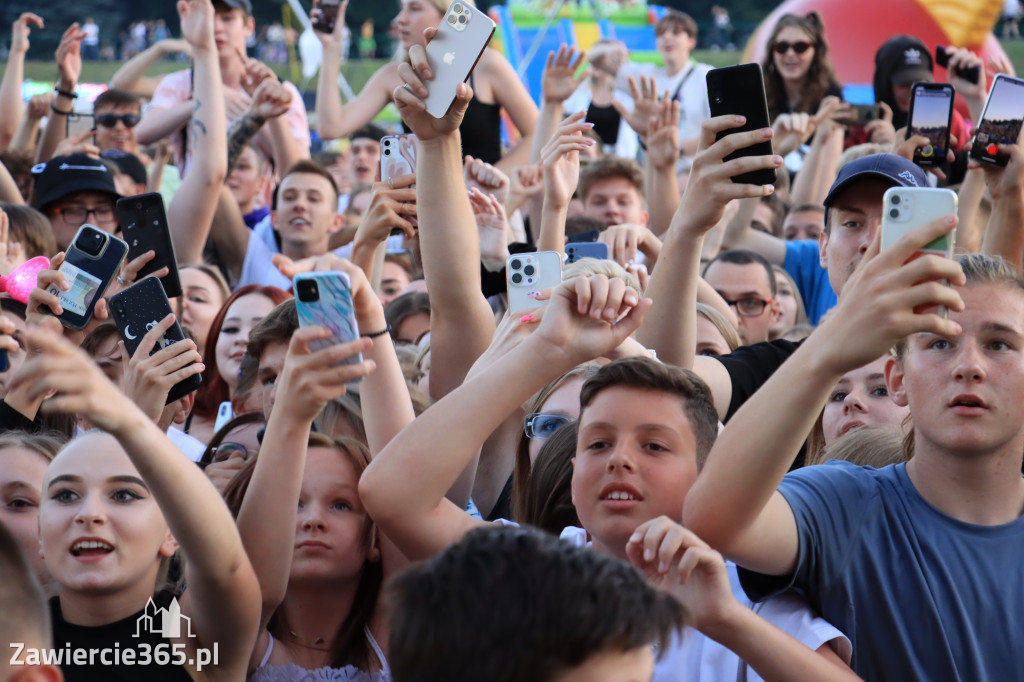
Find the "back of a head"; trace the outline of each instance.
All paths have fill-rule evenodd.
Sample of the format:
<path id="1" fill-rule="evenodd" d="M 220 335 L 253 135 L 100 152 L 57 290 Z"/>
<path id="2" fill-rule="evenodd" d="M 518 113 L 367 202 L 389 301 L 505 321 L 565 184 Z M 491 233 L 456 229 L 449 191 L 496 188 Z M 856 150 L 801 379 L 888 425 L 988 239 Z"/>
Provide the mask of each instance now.
<path id="1" fill-rule="evenodd" d="M 485 680 L 489 682 L 547 682 L 598 654 L 623 653 L 654 643 L 666 645 L 672 633 L 684 625 L 683 607 L 669 595 L 650 586 L 639 572 L 624 562 L 536 531 L 498 526 L 476 529 L 434 558 L 413 566 L 394 578 L 389 589 L 390 648 L 389 661 L 394 682 L 449 682 L 453 680 Z"/>
<path id="2" fill-rule="evenodd" d="M 43 649 L 51 647 L 52 643 L 51 627 L 47 603 L 43 592 L 27 560 L 13 536 L 4 525 L 0 524 L 0 600 L 0 641 L 10 644 L 17 643 L 23 644 L 26 648 Z M 0 680 L 6 680 L 14 673 L 8 666 L 10 655 L 14 653 L 13 649 L 0 659 Z"/>

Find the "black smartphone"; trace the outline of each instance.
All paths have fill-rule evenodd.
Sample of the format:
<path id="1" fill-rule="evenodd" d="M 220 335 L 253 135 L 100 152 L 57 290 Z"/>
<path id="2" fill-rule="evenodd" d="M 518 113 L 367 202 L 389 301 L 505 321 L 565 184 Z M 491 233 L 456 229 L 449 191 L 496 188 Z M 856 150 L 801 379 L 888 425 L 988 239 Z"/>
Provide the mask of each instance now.
<path id="1" fill-rule="evenodd" d="M 865 126 L 870 122 L 878 118 L 878 108 L 877 104 L 851 104 L 849 107 L 849 114 L 837 116 L 833 118 L 838 124 L 849 126 Z"/>
<path id="2" fill-rule="evenodd" d="M 9 355 L 7 350 L 0 350 L 0 373 L 7 372 L 10 368 Z"/>
<path id="3" fill-rule="evenodd" d="M 122 240 L 90 224 L 85 224 L 80 227 L 67 251 L 59 269 L 71 287 L 66 292 L 54 285 L 47 290 L 57 296 L 63 311 L 59 318 L 64 326 L 78 330 L 83 329 L 90 321 L 96 303 L 104 294 L 123 263 L 128 250 L 127 244 Z"/>
<path id="4" fill-rule="evenodd" d="M 928 143 L 914 150 L 913 162 L 921 166 L 934 166 L 942 164 L 946 159 L 948 147 L 955 92 L 952 85 L 945 83 L 917 82 L 912 85 L 910 110 L 906 135 L 907 140 L 914 135 L 921 135 L 928 138 Z"/>
<path id="5" fill-rule="evenodd" d="M 312 25 L 313 29 L 322 33 L 333 33 L 335 28 L 340 5 L 340 0 L 321 0 L 316 4 L 316 8 L 320 10 L 320 14 Z"/>
<path id="6" fill-rule="evenodd" d="M 1001 144 L 1008 145 L 1015 144 L 1019 138 L 1024 117 L 1024 80 L 998 73 L 994 80 L 969 155 L 980 162 L 1003 166 L 1008 164 L 1008 156 L 999 152 L 997 145 Z"/>
<path id="7" fill-rule="evenodd" d="M 754 63 L 711 69 L 706 77 L 711 116 L 742 115 L 747 120 L 743 126 L 718 133 L 717 140 L 729 134 L 752 131 L 771 127 L 768 111 L 761 65 Z M 733 182 L 760 185 L 776 183 L 776 172 L 774 167 L 745 173 L 732 177 Z M 739 157 L 772 155 L 773 151 L 770 139 L 746 148 L 738 150 L 725 157 L 725 162 Z"/>
<path id="8" fill-rule="evenodd" d="M 977 84 L 980 78 L 980 67 L 976 65 L 968 67 L 958 67 L 955 72 L 956 76 L 969 82 Z M 935 61 L 936 65 L 942 68 L 948 68 L 949 60 L 949 55 L 944 46 L 936 46 Z"/>
<path id="9" fill-rule="evenodd" d="M 157 279 L 150 277 L 141 280 L 110 298 L 111 314 L 120 335 L 130 356 L 134 356 L 142 342 L 144 336 L 172 311 L 166 292 Z M 201 383 L 201 375 L 197 374 L 174 385 L 170 390 L 165 405 L 170 403 L 197 389 Z M 176 320 L 173 325 L 160 337 L 150 352 L 150 356 L 166 347 L 185 339 L 184 332 Z"/>
<path id="10" fill-rule="evenodd" d="M 162 196 L 158 193 L 148 193 L 119 199 L 116 204 L 122 235 L 129 247 L 127 258 L 129 261 L 152 249 L 156 255 L 140 271 L 137 278 L 141 279 L 166 266 L 170 272 L 160 280 L 169 298 L 179 297 L 182 293 L 175 252 Z"/>

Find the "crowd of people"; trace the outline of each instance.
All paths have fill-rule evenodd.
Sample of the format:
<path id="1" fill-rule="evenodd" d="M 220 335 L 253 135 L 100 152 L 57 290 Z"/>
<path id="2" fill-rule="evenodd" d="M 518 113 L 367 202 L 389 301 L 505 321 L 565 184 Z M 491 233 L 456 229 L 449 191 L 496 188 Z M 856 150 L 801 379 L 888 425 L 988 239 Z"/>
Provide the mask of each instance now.
<path id="1" fill-rule="evenodd" d="M 774 26 L 762 67 L 771 127 L 744 131 L 741 115 L 710 116 L 705 66 L 692 59 L 698 28 L 690 16 L 671 10 L 655 26 L 662 65 L 635 64 L 621 43 L 601 41 L 588 54 L 567 44 L 547 57 L 537 106 L 500 52 L 487 49 L 441 119 L 424 106 L 442 66 L 428 61 L 426 47 L 450 10 L 444 0 L 403 0 L 394 24 L 402 50 L 347 103 L 337 88 L 346 2 L 324 46 L 315 113 L 320 138 L 343 140 L 333 151 L 310 153 L 310 118 L 298 90 L 245 50 L 256 28 L 249 0 L 177 0 L 182 44 L 147 48 L 126 63 L 94 103 L 94 127 L 70 136 L 88 30 L 70 25 L 54 55 L 55 91 L 22 103 L 19 92 L 31 32 L 44 18 L 25 12 L 12 26 L 12 54 L 0 83 L 0 422 L 0 634 L 12 649 L 0 662 L 0 680 L 541 680 L 1024 680 L 1024 658 L 1013 645 L 1024 530 L 1024 145 L 1001 144 L 1005 167 L 967 161 L 968 135 L 985 104 L 988 81 L 1012 65 L 951 48 L 949 72 L 977 66 L 980 83 L 950 76 L 966 108 L 954 118 L 947 160 L 923 170 L 911 160 L 926 138 L 905 133 L 911 83 L 933 80 L 929 46 L 900 34 L 878 46 L 875 119 L 858 125 L 829 58 L 825 26 L 816 14 L 782 16 Z M 163 195 L 172 254 L 150 250 L 124 260 L 82 329 L 61 324 L 68 291 L 91 276 L 64 259 L 84 224 L 131 242 L 136 225 L 121 224 L 117 201 L 147 193 Z M 958 212 L 919 225 L 882 250 L 885 192 L 932 187 L 956 191 Z M 112 297 L 155 277 L 166 285 L 176 268 L 181 294 L 137 336 L 115 324 Z M 346 284 L 341 304 L 358 326 L 350 337 L 304 321 L 301 278 Z M 382 175 L 382 130 L 371 122 L 390 103 L 401 115 L 413 172 Z M 190 68 L 158 78 L 146 73 L 169 50 L 190 55 Z M 591 257 L 539 272 L 587 241 Z M 956 242 L 955 258 L 920 251 L 943 237 Z M 775 174 L 768 185 L 733 181 L 753 171 Z M 772 154 L 743 153 L 769 140 Z M 502 136 L 503 111 L 518 135 Z"/>

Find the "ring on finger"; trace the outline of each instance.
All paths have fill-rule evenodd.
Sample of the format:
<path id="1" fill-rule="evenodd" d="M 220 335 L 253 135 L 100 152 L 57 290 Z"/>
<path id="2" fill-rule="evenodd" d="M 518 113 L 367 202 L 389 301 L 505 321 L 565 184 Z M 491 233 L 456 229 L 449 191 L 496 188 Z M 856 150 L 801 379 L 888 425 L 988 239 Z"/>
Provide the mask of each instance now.
<path id="1" fill-rule="evenodd" d="M 116 279 L 122 285 L 127 285 L 131 284 L 131 281 L 123 277 L 123 275 L 119 274 Z"/>

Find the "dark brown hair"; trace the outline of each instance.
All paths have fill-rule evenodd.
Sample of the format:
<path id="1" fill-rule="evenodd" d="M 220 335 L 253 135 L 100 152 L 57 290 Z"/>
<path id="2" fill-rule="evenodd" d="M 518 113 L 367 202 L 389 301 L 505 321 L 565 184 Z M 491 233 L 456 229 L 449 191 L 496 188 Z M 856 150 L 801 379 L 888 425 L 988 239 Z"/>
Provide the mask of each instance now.
<path id="1" fill-rule="evenodd" d="M 786 14 L 779 18 L 773 29 L 766 48 L 766 54 L 762 63 L 770 120 L 774 121 L 786 108 L 786 93 L 782 77 L 775 66 L 773 48 L 780 32 L 787 27 L 796 27 L 806 33 L 815 50 L 814 57 L 807 74 L 800 101 L 794 107 L 794 111 L 814 114 L 828 91 L 840 87 L 835 75 L 835 69 L 829 57 L 829 44 L 825 35 L 823 21 L 815 10 L 806 15 Z"/>
<path id="2" fill-rule="evenodd" d="M 557 536 L 567 527 L 582 527 L 572 500 L 571 482 L 573 470 L 572 461 L 576 454 L 577 422 L 570 422 L 560 427 L 544 443 L 527 477 L 525 485 L 518 489 L 513 489 L 513 515 L 518 523 L 535 527 Z"/>

